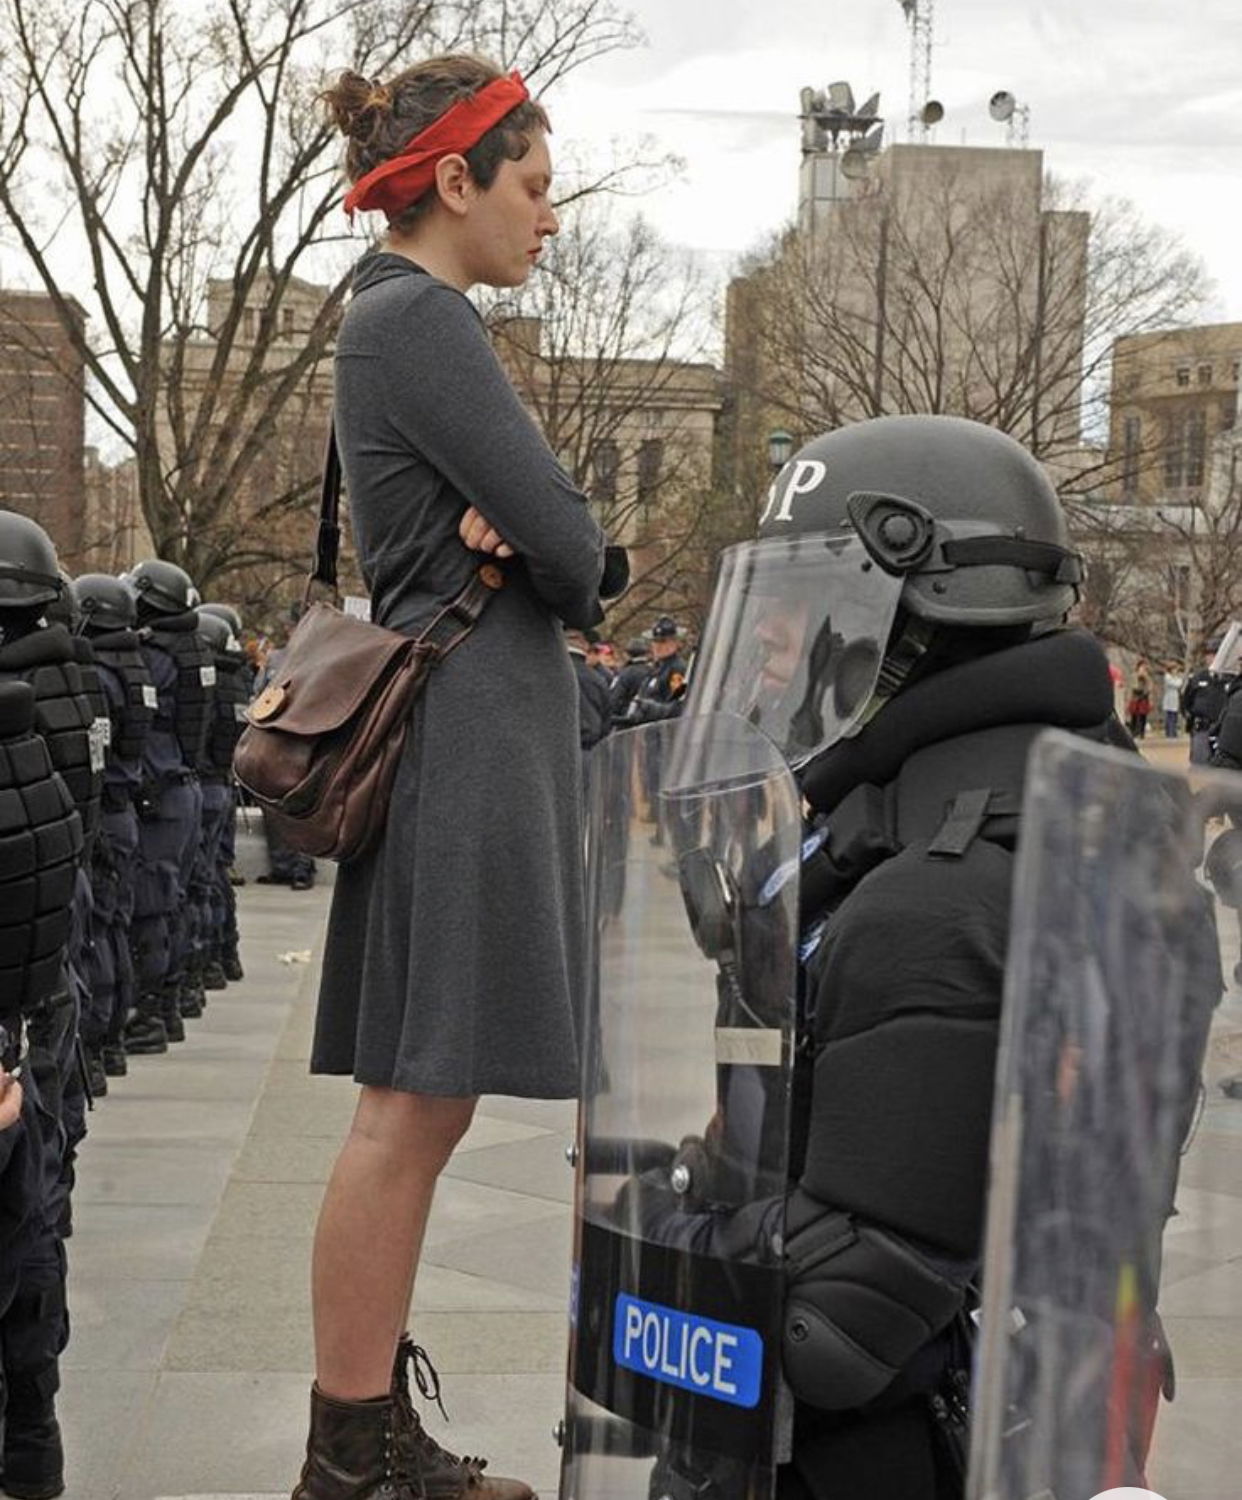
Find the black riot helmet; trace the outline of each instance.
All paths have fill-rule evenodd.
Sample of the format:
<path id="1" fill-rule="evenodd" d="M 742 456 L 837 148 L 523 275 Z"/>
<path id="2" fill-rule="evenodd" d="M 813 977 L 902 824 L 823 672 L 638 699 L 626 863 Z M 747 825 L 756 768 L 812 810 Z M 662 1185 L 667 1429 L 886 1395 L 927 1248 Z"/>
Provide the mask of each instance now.
<path id="1" fill-rule="evenodd" d="M 49 623 L 63 624 L 73 635 L 81 631 L 82 615 L 73 591 L 73 581 L 69 574 L 62 568 L 59 572 L 61 591 L 57 599 L 48 603 L 44 611 L 44 619 Z"/>
<path id="2" fill-rule="evenodd" d="M 237 643 L 230 626 L 226 620 L 216 613 L 207 612 L 200 608 L 198 612 L 198 624 L 197 633 L 210 646 L 213 651 L 222 654 L 237 649 Z"/>
<path id="3" fill-rule="evenodd" d="M 772 738 L 795 767 L 857 728 L 903 681 L 937 635 L 948 631 L 1021 630 L 1063 617 L 1077 599 L 1082 560 L 1069 548 L 1066 524 L 1057 495 L 1040 464 L 1016 440 L 985 425 L 948 416 L 894 416 L 866 421 L 830 432 L 806 444 L 777 475 L 760 518 L 759 538 L 726 551 L 698 663 L 689 714 L 726 710 L 744 716 Z"/>
<path id="4" fill-rule="evenodd" d="M 45 529 L 25 515 L 0 509 L 0 609 L 24 609 L 56 603 L 64 589 L 54 544 Z"/>
<path id="5" fill-rule="evenodd" d="M 225 603 L 209 602 L 198 605 L 200 620 L 205 615 L 214 615 L 226 622 L 234 635 L 240 639 L 244 627 L 240 613 L 231 605 Z"/>
<path id="6" fill-rule="evenodd" d="M 150 559 L 140 563 L 126 575 L 125 580 L 137 596 L 139 620 L 161 614 L 174 615 L 184 613 L 196 606 L 198 598 L 197 592 L 188 574 L 181 567 L 162 559 Z"/>
<path id="7" fill-rule="evenodd" d="M 134 628 L 137 618 L 136 598 L 128 585 L 119 578 L 104 574 L 85 574 L 73 581 L 72 589 L 82 618 L 81 629 L 87 633 L 101 633 Z"/>

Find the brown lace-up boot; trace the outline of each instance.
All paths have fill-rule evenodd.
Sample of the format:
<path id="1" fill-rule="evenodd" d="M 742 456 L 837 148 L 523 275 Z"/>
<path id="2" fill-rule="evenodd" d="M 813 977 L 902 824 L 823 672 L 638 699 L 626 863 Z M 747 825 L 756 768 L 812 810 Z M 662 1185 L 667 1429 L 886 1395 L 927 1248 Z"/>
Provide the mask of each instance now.
<path id="1" fill-rule="evenodd" d="M 441 1397 L 439 1377 L 425 1351 L 406 1334 L 399 1341 L 393 1368 L 391 1396 L 404 1417 L 396 1438 L 413 1486 L 412 1494 L 423 1500 L 535 1500 L 532 1489 L 522 1481 L 484 1475 L 487 1459 L 456 1456 L 444 1448 L 425 1430 L 411 1400 L 408 1373 L 412 1368 L 421 1397 L 435 1403 L 448 1420 Z"/>
<path id="2" fill-rule="evenodd" d="M 438 1377 L 424 1352 L 405 1335 L 398 1346 L 390 1395 L 361 1402 L 339 1401 L 312 1387 L 311 1421 L 306 1460 L 292 1500 L 535 1500 L 530 1486 L 518 1481 L 484 1476 L 485 1459 L 459 1458 L 443 1448 L 425 1431 L 411 1401 L 406 1366 L 412 1364 L 420 1393 L 441 1406 Z"/>

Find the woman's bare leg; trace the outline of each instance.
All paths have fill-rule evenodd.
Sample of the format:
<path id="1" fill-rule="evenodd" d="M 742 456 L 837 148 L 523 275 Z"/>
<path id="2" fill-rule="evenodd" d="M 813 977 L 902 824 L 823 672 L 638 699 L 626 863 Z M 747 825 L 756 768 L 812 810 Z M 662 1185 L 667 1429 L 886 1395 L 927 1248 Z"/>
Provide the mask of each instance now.
<path id="1" fill-rule="evenodd" d="M 318 1387 L 341 1400 L 363 1400 L 387 1393 L 396 1343 L 405 1322 L 436 1181 L 453 1150 L 469 1126 L 477 1100 L 412 1094 L 364 1085 L 348 1137 L 335 1164 L 319 1216 L 312 1260 L 312 1293 Z"/>

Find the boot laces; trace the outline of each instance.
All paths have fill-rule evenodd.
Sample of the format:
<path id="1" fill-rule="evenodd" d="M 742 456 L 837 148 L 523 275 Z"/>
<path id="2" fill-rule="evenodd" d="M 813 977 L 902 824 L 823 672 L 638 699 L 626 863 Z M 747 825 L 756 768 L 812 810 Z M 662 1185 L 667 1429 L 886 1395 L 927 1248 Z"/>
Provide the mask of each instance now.
<path id="1" fill-rule="evenodd" d="M 443 1447 L 424 1427 L 412 1401 L 409 1376 L 411 1370 L 419 1393 L 425 1401 L 434 1402 L 445 1421 L 449 1420 L 442 1398 L 440 1378 L 424 1348 L 414 1343 L 407 1333 L 399 1340 L 394 1368 L 392 1393 L 406 1420 L 398 1437 L 398 1452 L 413 1465 L 410 1477 L 425 1493 L 424 1480 L 427 1475 L 452 1473 L 460 1481 L 461 1493 L 480 1487 L 487 1459 L 469 1456 L 459 1457 Z"/>

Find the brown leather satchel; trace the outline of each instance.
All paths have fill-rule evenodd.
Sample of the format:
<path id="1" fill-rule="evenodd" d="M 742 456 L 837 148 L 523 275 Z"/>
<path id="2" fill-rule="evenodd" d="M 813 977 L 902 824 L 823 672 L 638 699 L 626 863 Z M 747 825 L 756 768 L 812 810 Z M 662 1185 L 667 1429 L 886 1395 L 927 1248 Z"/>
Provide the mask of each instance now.
<path id="1" fill-rule="evenodd" d="M 357 857 L 371 846 L 385 825 L 392 782 L 410 724 L 413 701 L 434 668 L 469 635 L 492 594 L 504 584 L 503 570 L 484 562 L 462 591 L 414 638 L 347 615 L 325 602 L 309 605 L 310 590 L 317 581 L 331 586 L 336 600 L 341 468 L 333 429 L 328 438 L 314 570 L 308 578 L 303 612 L 270 682 L 251 704 L 233 759 L 238 783 L 272 816 L 287 844 L 303 853 L 343 861 Z"/>

